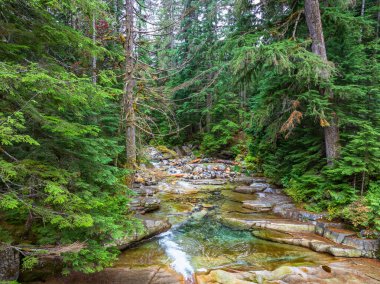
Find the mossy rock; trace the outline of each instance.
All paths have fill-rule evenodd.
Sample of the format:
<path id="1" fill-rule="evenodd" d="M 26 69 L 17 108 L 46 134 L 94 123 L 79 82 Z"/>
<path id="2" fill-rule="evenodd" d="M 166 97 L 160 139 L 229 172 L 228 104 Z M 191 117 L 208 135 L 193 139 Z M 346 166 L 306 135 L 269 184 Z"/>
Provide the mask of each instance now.
<path id="1" fill-rule="evenodd" d="M 259 229 L 261 230 L 256 230 L 252 231 L 252 234 L 257 237 L 260 238 L 269 240 L 280 239 L 286 239 L 290 237 L 291 237 L 291 235 L 283 232 L 273 230 L 265 229 Z"/>
<path id="2" fill-rule="evenodd" d="M 177 158 L 178 156 L 178 155 L 175 151 L 170 149 L 163 145 L 158 145 L 160 146 L 156 146 L 156 149 L 163 154 L 164 158 L 168 159 Z"/>

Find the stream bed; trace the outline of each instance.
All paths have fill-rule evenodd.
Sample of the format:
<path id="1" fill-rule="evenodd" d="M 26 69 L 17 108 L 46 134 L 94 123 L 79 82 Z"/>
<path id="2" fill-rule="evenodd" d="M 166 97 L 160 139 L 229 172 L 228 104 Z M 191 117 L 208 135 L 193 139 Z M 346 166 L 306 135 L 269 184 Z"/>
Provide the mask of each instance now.
<path id="1" fill-rule="evenodd" d="M 248 216 L 254 214 L 264 214 L 267 219 L 269 214 L 252 212 L 239 206 L 242 199 L 255 199 L 254 195 L 247 196 L 221 187 L 206 187 L 190 194 L 176 194 L 172 192 L 161 192 L 159 197 L 161 201 L 161 209 L 153 213 L 145 214 L 152 218 L 160 218 L 167 217 L 174 226 L 169 230 L 136 247 L 123 251 L 114 267 L 121 268 L 139 269 L 153 266 L 175 271 L 183 277 L 185 283 L 194 283 L 194 273 L 206 273 L 207 271 L 221 268 L 241 271 L 254 270 L 273 270 L 283 265 L 302 266 L 308 266 L 324 264 L 334 260 L 331 256 L 314 252 L 305 248 L 290 245 L 274 243 L 256 238 L 248 231 L 234 230 L 225 226 L 218 219 L 223 214 L 230 216 Z"/>

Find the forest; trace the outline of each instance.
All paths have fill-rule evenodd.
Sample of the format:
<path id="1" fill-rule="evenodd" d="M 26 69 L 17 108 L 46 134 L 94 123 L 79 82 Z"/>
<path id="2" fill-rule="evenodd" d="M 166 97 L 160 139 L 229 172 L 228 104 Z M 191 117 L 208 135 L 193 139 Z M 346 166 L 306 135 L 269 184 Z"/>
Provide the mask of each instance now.
<path id="1" fill-rule="evenodd" d="M 354 231 L 371 239 L 379 239 L 380 230 L 380 0 L 76 0 L 0 0 L 0 246 L 14 248 L 22 254 L 22 269 L 31 270 L 46 251 L 37 247 L 78 246 L 63 253 L 64 275 L 74 271 L 94 273 L 114 264 L 120 252 L 111 244 L 114 240 L 144 229 L 141 221 L 131 209 L 137 173 L 148 163 L 147 147 L 154 147 L 170 154 L 176 148 L 190 145 L 195 159 L 212 158 L 233 163 L 235 171 L 250 176 L 259 176 L 282 189 L 297 207 L 315 214 L 325 214 L 329 220 L 338 220 Z"/>

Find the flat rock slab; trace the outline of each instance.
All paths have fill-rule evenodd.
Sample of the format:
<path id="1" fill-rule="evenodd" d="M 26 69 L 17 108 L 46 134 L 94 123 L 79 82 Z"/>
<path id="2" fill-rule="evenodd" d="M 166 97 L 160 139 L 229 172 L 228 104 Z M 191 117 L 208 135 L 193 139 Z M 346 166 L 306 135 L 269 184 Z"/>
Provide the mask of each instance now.
<path id="1" fill-rule="evenodd" d="M 323 237 L 324 237 L 329 239 L 335 242 L 340 244 L 343 243 L 344 239 L 347 237 L 354 236 L 356 235 L 355 232 L 337 228 L 327 228 L 324 230 Z"/>
<path id="2" fill-rule="evenodd" d="M 269 186 L 270 188 L 269 184 L 265 183 L 257 182 L 252 182 L 254 183 L 250 184 L 250 187 L 254 188 L 259 191 L 262 191 L 268 188 Z"/>
<path id="3" fill-rule="evenodd" d="M 310 267 L 306 266 L 300 267 L 282 266 L 272 271 L 267 270 L 251 271 L 236 271 L 214 270 L 207 274 L 201 275 L 197 275 L 197 284 L 207 284 L 211 283 L 216 284 L 247 284 L 251 283 L 296 284 L 312 283 L 317 284 L 348 283 L 353 284 L 378 284 L 380 281 L 380 264 L 369 266 L 366 262 L 360 263 L 357 265 L 349 260 L 342 262 L 331 263 L 327 265 L 314 266 Z M 379 272 L 371 272 L 376 270 Z"/>
<path id="4" fill-rule="evenodd" d="M 201 179 L 197 180 L 189 180 L 187 181 L 194 185 L 223 185 L 227 183 L 227 180 L 223 179 Z"/>
<path id="5" fill-rule="evenodd" d="M 254 200 L 250 200 L 248 201 L 244 201 L 242 207 L 245 208 L 250 209 L 255 212 L 267 212 L 271 211 L 273 204 L 268 202 L 262 202 Z"/>
<path id="6" fill-rule="evenodd" d="M 260 228 L 265 228 L 275 230 L 282 232 L 293 232 L 297 233 L 304 232 L 310 232 L 314 233 L 315 229 L 315 226 L 311 224 L 297 222 L 289 220 L 257 220 L 253 222 L 253 227 Z"/>
<path id="7" fill-rule="evenodd" d="M 223 215 L 218 218 L 223 224 L 229 227 L 237 229 L 243 229 L 247 230 L 257 228 L 268 229 L 275 230 L 279 232 L 290 233 L 288 232 L 301 233 L 313 233 L 315 229 L 314 225 L 297 222 L 289 220 L 277 219 L 263 219 L 259 217 L 261 216 L 254 215 L 250 218 L 249 214 L 244 218 L 236 218 Z"/>
<path id="8" fill-rule="evenodd" d="M 162 268 L 155 266 L 140 269 L 118 268 L 108 268 L 103 271 L 97 273 L 89 274 L 74 272 L 66 277 L 60 277 L 49 279 L 45 282 L 33 282 L 36 284 L 44 283 L 57 284 L 109 284 L 117 284 L 178 284 L 183 283 L 183 277 L 171 270 Z"/>
<path id="9" fill-rule="evenodd" d="M 254 194 L 258 192 L 261 192 L 265 189 L 263 188 L 257 188 L 249 186 L 239 186 L 232 190 L 239 193 L 248 194 Z"/>
<path id="10" fill-rule="evenodd" d="M 280 232 L 276 230 L 267 229 L 253 230 L 252 233 L 256 237 L 276 242 L 281 243 L 300 246 L 311 249 L 317 252 L 323 252 L 328 253 L 334 256 L 341 257 L 345 257 L 354 258 L 362 256 L 362 252 L 355 248 L 347 246 L 340 245 L 333 242 L 327 239 L 321 237 L 314 234 L 306 233 L 298 233 Z"/>
<path id="11" fill-rule="evenodd" d="M 136 230 L 132 233 L 120 239 L 114 241 L 114 244 L 109 246 L 114 246 L 121 250 L 125 249 L 131 246 L 144 239 L 152 237 L 168 230 L 171 228 L 171 224 L 167 220 L 153 219 L 148 219 L 141 216 L 142 221 L 143 225 L 143 230 Z"/>

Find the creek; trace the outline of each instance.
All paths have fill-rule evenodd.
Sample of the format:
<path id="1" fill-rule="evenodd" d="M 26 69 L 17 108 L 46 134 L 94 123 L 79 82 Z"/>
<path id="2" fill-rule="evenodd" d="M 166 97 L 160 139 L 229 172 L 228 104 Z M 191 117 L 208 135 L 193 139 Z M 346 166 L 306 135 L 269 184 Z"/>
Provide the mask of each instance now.
<path id="1" fill-rule="evenodd" d="M 163 267 L 168 270 L 172 269 L 183 276 L 185 283 L 194 283 L 194 273 L 204 273 L 210 270 L 219 269 L 226 269 L 243 271 L 250 270 L 272 270 L 283 265 L 301 266 L 306 265 L 315 265 L 331 261 L 333 257 L 296 246 L 274 243 L 256 238 L 248 231 L 234 230 L 223 225 L 218 218 L 223 215 L 245 217 L 249 218 L 253 215 L 261 215 L 266 218 L 275 217 L 269 214 L 261 213 L 255 213 L 241 207 L 241 200 L 255 199 L 255 195 L 248 195 L 234 192 L 222 186 L 210 186 L 200 187 L 198 192 L 189 190 L 189 194 L 179 193 L 174 193 L 170 189 L 170 185 L 165 184 L 166 191 L 160 191 L 158 196 L 161 200 L 161 209 L 155 212 L 146 214 L 150 218 L 162 218 L 167 217 L 173 226 L 169 231 L 165 232 L 138 246 L 124 251 L 115 265 L 118 268 L 126 267 L 135 269 L 153 266 Z M 185 182 L 180 182 L 181 187 L 185 189 L 191 189 L 191 185 Z"/>

